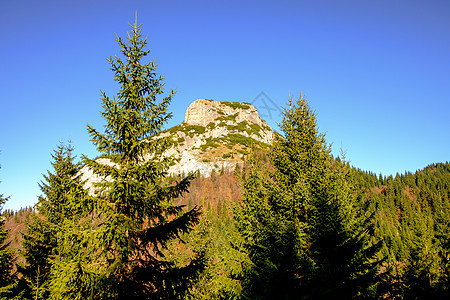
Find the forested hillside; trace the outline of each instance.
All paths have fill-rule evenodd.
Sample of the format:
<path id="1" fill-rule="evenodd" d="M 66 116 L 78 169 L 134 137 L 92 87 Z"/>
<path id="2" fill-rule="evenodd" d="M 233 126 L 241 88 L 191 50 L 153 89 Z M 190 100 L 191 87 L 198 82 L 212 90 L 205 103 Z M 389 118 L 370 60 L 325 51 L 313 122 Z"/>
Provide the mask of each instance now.
<path id="1" fill-rule="evenodd" d="M 385 177 L 351 167 L 350 176 L 358 204 L 362 206 L 366 212 L 375 212 L 373 219 L 375 227 L 373 237 L 384 242 L 378 255 L 382 261 L 379 267 L 379 296 L 389 299 L 420 299 L 432 297 L 439 299 L 448 296 L 449 280 L 449 232 L 450 204 L 449 200 L 450 170 L 450 163 L 437 163 L 416 172 Z M 241 201 L 241 176 L 249 167 L 248 161 L 242 171 L 213 173 L 210 177 L 198 177 L 191 182 L 189 192 L 176 201 L 189 207 L 202 204 L 204 212 L 200 222 L 193 233 L 182 236 L 188 244 L 181 247 L 176 241 L 166 251 L 170 252 L 179 264 L 191 251 L 205 247 L 207 256 L 207 266 L 194 285 L 191 292 L 186 298 L 193 299 L 240 298 L 244 281 L 243 266 L 251 263 L 242 248 L 242 239 L 237 230 L 233 215 L 233 203 Z M 6 228 L 16 229 L 25 227 L 25 217 L 29 210 L 15 212 L 2 212 L 6 219 Z M 12 247 L 22 247 L 17 242 L 22 237 L 15 231 L 11 231 L 9 238 Z M 259 162 L 265 161 L 264 167 L 270 169 L 267 152 L 259 152 Z"/>
<path id="2" fill-rule="evenodd" d="M 165 94 L 163 79 L 156 71 L 156 63 L 143 61 L 149 53 L 140 28 L 135 22 L 127 39 L 117 39 L 123 58 L 112 57 L 108 60 L 120 90 L 113 98 L 102 92 L 102 116 L 106 124 L 102 130 L 87 126 L 93 144 L 101 154 L 101 159 L 74 156 L 74 145 L 60 143 L 52 154 L 52 169 L 47 171 L 40 184 L 42 194 L 34 208 L 16 212 L 2 212 L 0 223 L 0 299 L 448 299 L 450 283 L 449 244 L 450 208 L 450 163 L 436 163 L 414 173 L 385 177 L 351 167 L 343 154 L 334 158 L 324 133 L 319 132 L 316 114 L 304 96 L 287 99 L 279 133 L 269 133 L 269 128 L 244 121 L 234 124 L 241 112 L 221 116 L 218 124 L 209 122 L 190 128 L 185 124 L 165 131 L 163 126 L 172 117 L 168 107 L 176 93 L 172 90 Z M 189 140 L 204 155 L 211 155 L 219 149 L 221 168 L 213 162 L 207 177 L 195 172 L 171 174 L 169 168 L 180 162 L 168 154 L 176 142 L 182 143 L 196 136 L 202 137 L 202 141 Z M 96 178 L 87 188 L 83 176 L 87 172 Z M 234 169 L 229 168 L 224 154 L 233 155 Z M 226 103 L 228 107 L 244 109 L 250 105 Z M 227 130 L 213 131 L 221 121 Z M 0 209 L 7 198 L 0 194 Z M 206 99 L 200 107 L 211 104 Z M 239 130 L 247 132 L 240 138 Z M 181 127 L 184 134 L 176 134 Z M 211 127 L 207 132 L 203 125 Z"/>
<path id="3" fill-rule="evenodd" d="M 450 255 L 449 251 L 450 225 L 450 163 L 432 164 L 417 172 L 385 177 L 353 169 L 353 183 L 358 192 L 358 198 L 362 206 L 367 210 L 376 212 L 375 217 L 376 227 L 375 236 L 383 240 L 382 254 L 385 258 L 382 270 L 388 272 L 384 279 L 388 285 L 390 295 L 408 298 L 425 298 L 448 294 L 449 284 L 449 265 Z"/>

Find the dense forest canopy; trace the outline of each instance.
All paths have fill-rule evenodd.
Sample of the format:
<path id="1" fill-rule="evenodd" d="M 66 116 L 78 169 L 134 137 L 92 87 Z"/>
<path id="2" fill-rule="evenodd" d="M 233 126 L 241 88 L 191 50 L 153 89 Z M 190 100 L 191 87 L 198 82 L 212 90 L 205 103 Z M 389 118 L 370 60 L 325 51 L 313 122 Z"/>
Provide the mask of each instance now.
<path id="1" fill-rule="evenodd" d="M 450 270 L 450 163 L 436 163 L 416 172 L 385 177 L 351 167 L 344 156 L 333 157 L 324 134 L 319 132 L 316 115 L 303 95 L 296 99 L 288 99 L 280 129 L 269 148 L 254 148 L 246 155 L 244 164 L 231 172 L 223 170 L 208 177 L 168 175 L 167 170 L 174 160 L 161 154 L 172 145 L 168 138 L 156 138 L 171 115 L 167 108 L 175 94 L 173 90 L 164 96 L 163 77 L 156 72 L 157 63 L 145 61 L 149 53 L 140 28 L 135 22 L 127 39 L 117 38 L 122 56 L 108 59 L 120 90 L 114 98 L 102 93 L 102 115 L 106 123 L 103 132 L 88 126 L 92 141 L 108 164 L 84 156 L 77 162 L 71 143 L 58 145 L 52 156 L 52 166 L 40 184 L 42 195 L 34 208 L 19 212 L 3 211 L 0 220 L 0 299 L 322 299 L 326 298 L 361 299 L 445 299 L 449 298 Z M 81 167 L 87 167 L 101 179 L 90 190 L 85 189 L 80 174 Z M 0 210 L 7 199 L 0 194 Z M 23 226 L 21 235 L 14 228 Z"/>

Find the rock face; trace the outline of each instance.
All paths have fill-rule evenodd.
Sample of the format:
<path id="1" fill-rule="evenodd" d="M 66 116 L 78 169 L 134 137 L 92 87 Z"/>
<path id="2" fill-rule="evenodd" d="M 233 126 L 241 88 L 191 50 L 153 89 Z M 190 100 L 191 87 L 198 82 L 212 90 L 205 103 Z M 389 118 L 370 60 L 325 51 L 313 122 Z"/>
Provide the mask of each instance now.
<path id="1" fill-rule="evenodd" d="M 273 132 L 265 121 L 261 119 L 255 107 L 249 103 L 229 102 L 222 102 L 204 99 L 200 99 L 193 102 L 187 109 L 184 122 L 163 132 L 154 138 L 168 137 L 172 142 L 172 147 L 162 154 L 166 156 L 172 156 L 176 161 L 168 170 L 169 175 L 180 175 L 198 171 L 203 176 L 210 176 L 212 171 L 233 170 L 238 165 L 242 165 L 245 156 L 249 154 L 254 149 L 262 149 L 268 147 L 273 141 Z M 82 179 L 86 179 L 85 188 L 91 187 L 93 182 L 97 182 L 101 179 L 85 167 L 82 171 Z M 107 159 L 101 158 L 105 164 L 112 163 Z M 148 159 L 151 154 L 146 155 Z"/>
<path id="2" fill-rule="evenodd" d="M 259 115 L 256 109 L 253 105 L 247 103 L 229 102 L 221 102 L 212 100 L 200 99 L 193 102 L 187 109 L 184 123 L 190 125 L 207 126 L 209 123 L 214 121 L 225 115 L 227 116 L 236 115 L 235 122 L 238 123 L 245 121 L 256 124 L 261 127 L 265 125 L 267 127 L 266 123 L 260 119 Z"/>
<path id="3" fill-rule="evenodd" d="M 80 179 L 82 183 L 83 181 L 83 188 L 89 190 L 89 194 L 93 196 L 95 195 L 94 188 L 94 183 L 100 182 L 102 181 L 102 177 L 92 171 L 89 167 L 85 166 L 80 170 Z M 112 161 L 107 158 L 98 158 L 96 161 L 101 164 L 106 165 L 113 166 L 115 165 Z M 110 178 L 106 178 L 107 182 L 108 181 L 112 180 Z"/>
<path id="4" fill-rule="evenodd" d="M 273 132 L 266 122 L 260 118 L 256 108 L 249 103 L 229 102 L 222 102 L 203 99 L 199 99 L 192 103 L 187 109 L 183 123 L 164 132 L 160 136 L 171 137 L 174 144 L 172 148 L 164 153 L 164 155 L 171 155 L 176 159 L 176 163 L 169 168 L 169 174 L 174 175 L 198 171 L 202 176 L 209 176 L 213 171 L 228 170 L 233 170 L 237 164 L 242 164 L 244 156 L 249 154 L 252 148 L 264 148 L 271 144 L 273 137 Z"/>

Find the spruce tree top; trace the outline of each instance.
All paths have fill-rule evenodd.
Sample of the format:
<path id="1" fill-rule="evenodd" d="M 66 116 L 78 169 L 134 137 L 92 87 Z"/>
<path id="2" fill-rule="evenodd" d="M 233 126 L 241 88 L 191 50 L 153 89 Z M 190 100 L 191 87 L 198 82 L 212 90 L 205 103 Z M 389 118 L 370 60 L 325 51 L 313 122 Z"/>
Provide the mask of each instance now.
<path id="1" fill-rule="evenodd" d="M 121 48 L 121 52 L 125 57 L 126 62 L 117 57 L 107 59 L 111 65 L 111 69 L 115 74 L 114 80 L 122 86 L 116 96 L 111 99 L 102 91 L 103 110 L 102 115 L 107 122 L 105 126 L 105 133 L 101 134 L 88 124 L 88 130 L 97 149 L 105 154 L 120 154 L 122 163 L 127 162 L 136 163 L 142 160 L 144 152 L 160 152 L 162 149 L 153 149 L 147 138 L 159 133 L 162 127 L 172 115 L 166 110 L 175 93 L 172 89 L 169 95 L 157 103 L 157 97 L 164 92 L 163 76 L 156 72 L 156 60 L 145 63 L 141 62 L 151 52 L 144 50 L 148 39 L 142 37 L 141 25 L 137 26 L 137 17 L 135 24 L 131 26 L 132 30 L 127 39 L 128 43 L 116 35 L 116 40 Z"/>

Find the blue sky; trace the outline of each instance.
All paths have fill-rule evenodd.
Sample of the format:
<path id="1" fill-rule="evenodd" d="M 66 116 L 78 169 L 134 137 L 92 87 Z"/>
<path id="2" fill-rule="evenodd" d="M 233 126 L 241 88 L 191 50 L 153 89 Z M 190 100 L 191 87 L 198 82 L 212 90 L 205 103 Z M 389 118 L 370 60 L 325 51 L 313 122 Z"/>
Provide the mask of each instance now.
<path id="1" fill-rule="evenodd" d="M 0 193 L 11 197 L 4 208 L 16 209 L 34 204 L 40 192 L 38 184 L 50 166 L 51 154 L 60 141 L 72 140 L 77 155 L 97 156 L 86 130 L 86 123 L 102 129 L 100 88 L 112 97 L 118 89 L 105 58 L 120 54 L 114 35 L 125 36 L 137 10 L 143 33 L 149 37 L 150 58 L 157 57 L 159 72 L 165 73 L 166 88 L 178 88 L 171 108 L 174 115 L 168 127 L 181 123 L 187 106 L 196 99 L 205 98 L 226 101 L 254 102 L 258 109 L 263 110 L 261 97 L 255 99 L 262 91 L 274 110 L 285 104 L 290 94 L 297 97 L 302 91 L 317 114 L 319 127 L 337 155 L 342 145 L 351 163 L 359 168 L 386 175 L 421 169 L 431 163 L 450 161 L 450 2 L 446 0 L 364 1 L 84 1 L 30 1 L 1 1 L 0 12 L 1 47 L 0 88 L 1 125 L 0 132 Z M 260 111 L 274 129 L 280 120 L 278 114 L 268 115 L 267 111 Z"/>

